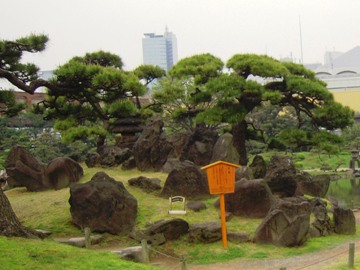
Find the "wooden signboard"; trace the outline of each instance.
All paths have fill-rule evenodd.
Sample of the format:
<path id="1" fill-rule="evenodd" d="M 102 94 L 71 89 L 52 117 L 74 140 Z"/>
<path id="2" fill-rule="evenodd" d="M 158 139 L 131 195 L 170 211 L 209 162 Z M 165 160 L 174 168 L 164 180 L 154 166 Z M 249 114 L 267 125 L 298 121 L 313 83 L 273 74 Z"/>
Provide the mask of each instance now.
<path id="1" fill-rule="evenodd" d="M 222 161 L 219 161 L 206 166 L 201 168 L 202 170 L 206 170 L 207 177 L 209 186 L 210 194 L 217 194 L 234 193 L 235 189 L 235 169 L 241 167 L 238 165 Z"/>
<path id="2" fill-rule="evenodd" d="M 227 248 L 226 218 L 225 203 L 224 193 L 234 193 L 235 189 L 235 169 L 241 167 L 238 165 L 222 161 L 219 161 L 206 166 L 205 166 L 200 169 L 206 170 L 208 181 L 209 186 L 210 194 L 220 194 L 220 206 L 221 216 L 222 232 L 222 236 L 223 244 L 224 248 Z"/>

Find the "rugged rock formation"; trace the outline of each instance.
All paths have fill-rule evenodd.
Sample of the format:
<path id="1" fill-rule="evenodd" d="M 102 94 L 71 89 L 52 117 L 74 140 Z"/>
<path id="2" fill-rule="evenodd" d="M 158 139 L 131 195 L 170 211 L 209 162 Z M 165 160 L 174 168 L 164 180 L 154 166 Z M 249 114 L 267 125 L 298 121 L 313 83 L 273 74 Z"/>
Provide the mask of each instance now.
<path id="1" fill-rule="evenodd" d="M 308 173 L 305 172 L 296 176 L 296 180 L 298 185 L 298 189 L 297 192 L 301 194 L 307 194 L 315 197 L 319 197 L 324 198 L 326 195 L 330 185 L 331 177 L 330 175 L 317 175 L 313 176 Z"/>
<path id="2" fill-rule="evenodd" d="M 241 216 L 257 218 L 261 218 L 265 217 L 272 206 L 275 200 L 269 188 L 263 179 L 249 180 L 243 179 L 236 182 L 235 185 L 235 192 L 233 193 L 225 194 L 226 211 L 230 212 L 237 216 Z"/>
<path id="3" fill-rule="evenodd" d="M 168 197 L 173 196 L 183 196 L 189 198 L 197 198 L 209 195 L 209 190 L 207 180 L 205 175 L 199 169 L 199 168 L 189 161 L 186 161 L 181 163 L 172 170 L 169 174 L 167 178 L 160 196 Z"/>
<path id="4" fill-rule="evenodd" d="M 5 165 L 6 171 L 8 176 L 7 180 L 10 187 L 19 186 L 24 186 L 30 191 L 37 191 L 51 189 L 60 189 L 68 186 L 72 183 L 79 181 L 83 174 L 83 169 L 78 163 L 71 159 L 66 157 L 60 157 L 53 160 L 47 164 L 37 161 L 23 146 L 14 146 L 10 152 L 6 160 Z"/>
<path id="5" fill-rule="evenodd" d="M 195 165 L 202 166 L 207 165 L 210 163 L 213 151 L 213 148 L 218 138 L 218 134 L 216 131 L 209 129 L 203 125 L 198 124 L 193 133 L 191 134 L 183 148 L 179 159 L 182 161 L 188 160 L 192 161 Z"/>
<path id="6" fill-rule="evenodd" d="M 142 171 L 149 170 L 160 170 L 165 163 L 167 159 L 168 155 L 171 150 L 171 147 L 166 140 L 165 135 L 163 128 L 164 124 L 162 120 L 157 118 L 152 118 L 148 120 L 148 122 L 143 131 L 136 142 L 133 147 L 133 153 L 136 163 L 138 169 Z"/>
<path id="7" fill-rule="evenodd" d="M 73 184 L 70 188 L 70 200 L 69 198 L 71 216 L 74 224 L 82 228 L 89 227 L 92 231 L 103 232 L 108 232 L 112 234 L 129 233 L 134 228 L 137 214 L 137 201 L 126 189 L 122 183 L 116 181 L 103 172 L 97 172 L 89 182 L 81 184 Z"/>
<path id="8" fill-rule="evenodd" d="M 233 135 L 229 133 L 223 133 L 218 139 L 215 144 L 213 148 L 212 155 L 210 162 L 211 163 L 213 163 L 219 161 L 223 161 L 235 164 L 239 164 L 238 163 L 240 156 L 233 144 Z"/>
<path id="9" fill-rule="evenodd" d="M 334 231 L 338 234 L 342 234 L 351 235 L 356 233 L 356 222 L 354 214 L 351 209 L 345 209 L 338 207 L 337 206 L 334 210 L 333 216 L 334 222 Z"/>
<path id="10" fill-rule="evenodd" d="M 282 197 L 291 197 L 295 194 L 297 187 L 296 176 L 297 172 L 295 167 L 292 161 L 289 157 L 285 156 L 274 155 L 271 159 L 269 164 L 267 168 L 267 172 L 265 178 L 264 178 L 271 190 L 273 194 Z"/>
<path id="11" fill-rule="evenodd" d="M 311 204 L 305 199 L 290 198 L 286 200 L 278 200 L 276 206 L 270 210 L 268 214 L 256 230 L 254 240 L 257 243 L 270 243 L 275 245 L 289 247 L 302 245 L 307 239 L 309 230 L 309 226 L 311 210 Z"/>
<path id="12" fill-rule="evenodd" d="M 316 198 L 311 200 L 312 206 L 313 204 L 313 209 L 312 211 L 314 215 L 315 219 L 311 224 L 311 228 L 310 235 L 313 237 L 326 236 L 332 233 L 333 229 L 331 223 L 330 218 L 328 215 L 327 208 L 326 210 L 327 203 L 318 198 Z"/>
<path id="13" fill-rule="evenodd" d="M 262 156 L 258 155 L 256 155 L 253 160 L 253 162 L 248 166 L 252 169 L 253 175 L 253 177 L 256 179 L 261 179 L 265 177 L 267 170 L 265 161 Z"/>

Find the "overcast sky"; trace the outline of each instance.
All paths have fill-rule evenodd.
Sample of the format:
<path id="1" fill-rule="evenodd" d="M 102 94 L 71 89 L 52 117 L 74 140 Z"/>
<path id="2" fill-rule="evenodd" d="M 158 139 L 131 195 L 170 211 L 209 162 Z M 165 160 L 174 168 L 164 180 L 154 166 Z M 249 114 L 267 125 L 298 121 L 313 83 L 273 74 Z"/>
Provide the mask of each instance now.
<path id="1" fill-rule="evenodd" d="M 360 0 L 355 0 L 0 0 L 0 39 L 15 39 L 32 33 L 46 34 L 51 38 L 44 53 L 42 53 L 26 59 L 36 64 L 43 70 L 53 69 L 66 62 L 74 56 L 82 56 L 86 53 L 102 50 L 117 54 L 122 58 L 126 70 L 130 70 L 142 64 L 142 41 L 143 33 L 153 32 L 157 34 L 163 34 L 166 27 L 177 36 L 179 59 L 201 53 L 210 53 L 226 61 L 234 54 L 243 53 L 267 54 L 276 58 L 292 57 L 300 62 L 302 46 L 304 63 L 323 62 L 324 52 L 332 50 L 345 52 L 360 45 Z"/>

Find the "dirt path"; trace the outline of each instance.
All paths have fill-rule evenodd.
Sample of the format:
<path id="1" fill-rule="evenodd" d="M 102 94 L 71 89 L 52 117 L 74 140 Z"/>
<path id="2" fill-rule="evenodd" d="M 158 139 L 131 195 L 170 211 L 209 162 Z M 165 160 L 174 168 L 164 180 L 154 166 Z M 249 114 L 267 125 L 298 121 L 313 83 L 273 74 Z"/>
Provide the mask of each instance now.
<path id="1" fill-rule="evenodd" d="M 237 260 L 226 263 L 220 263 L 212 265 L 200 266 L 189 266 L 188 269 L 191 270 L 252 270 L 275 270 L 284 267 L 288 270 L 298 270 L 302 269 L 307 270 L 323 270 L 330 269 L 328 268 L 341 262 L 347 265 L 348 259 L 349 242 L 332 249 L 322 251 L 300 256 L 296 256 L 283 259 L 274 259 L 252 260 Z M 360 238 L 350 242 L 355 243 L 355 247 L 360 246 Z M 360 255 L 360 251 L 358 250 L 355 255 L 355 257 Z"/>
<path id="2" fill-rule="evenodd" d="M 342 263 L 346 266 L 348 262 L 349 246 L 350 243 L 355 243 L 355 258 L 360 255 L 360 238 L 346 242 L 336 247 L 305 255 L 279 259 L 267 259 L 245 260 L 243 259 L 235 260 L 225 263 L 219 263 L 208 265 L 187 265 L 187 270 L 267 270 L 275 270 L 284 267 L 288 270 L 298 270 L 302 269 L 307 270 L 326 270 L 330 267 Z M 160 256 L 152 261 L 152 263 L 170 270 L 182 270 L 180 261 Z M 356 222 L 360 225 L 360 212 L 355 212 Z M 360 265 L 355 265 L 355 269 L 360 269 Z"/>

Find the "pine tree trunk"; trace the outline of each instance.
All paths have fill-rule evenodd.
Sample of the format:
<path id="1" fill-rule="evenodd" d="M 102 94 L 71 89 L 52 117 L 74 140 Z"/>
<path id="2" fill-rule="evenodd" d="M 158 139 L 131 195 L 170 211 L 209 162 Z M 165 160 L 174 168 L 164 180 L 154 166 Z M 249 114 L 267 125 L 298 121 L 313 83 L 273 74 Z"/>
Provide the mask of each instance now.
<path id="1" fill-rule="evenodd" d="M 42 234 L 26 227 L 22 226 L 15 214 L 8 199 L 0 188 L 0 235 L 6 236 L 10 236 L 30 238 L 43 238 Z"/>
<path id="2" fill-rule="evenodd" d="M 240 155 L 239 162 L 240 165 L 245 166 L 247 165 L 248 161 L 246 145 L 246 135 L 247 125 L 245 120 L 241 122 L 236 124 L 232 125 L 233 145 L 237 150 Z"/>

